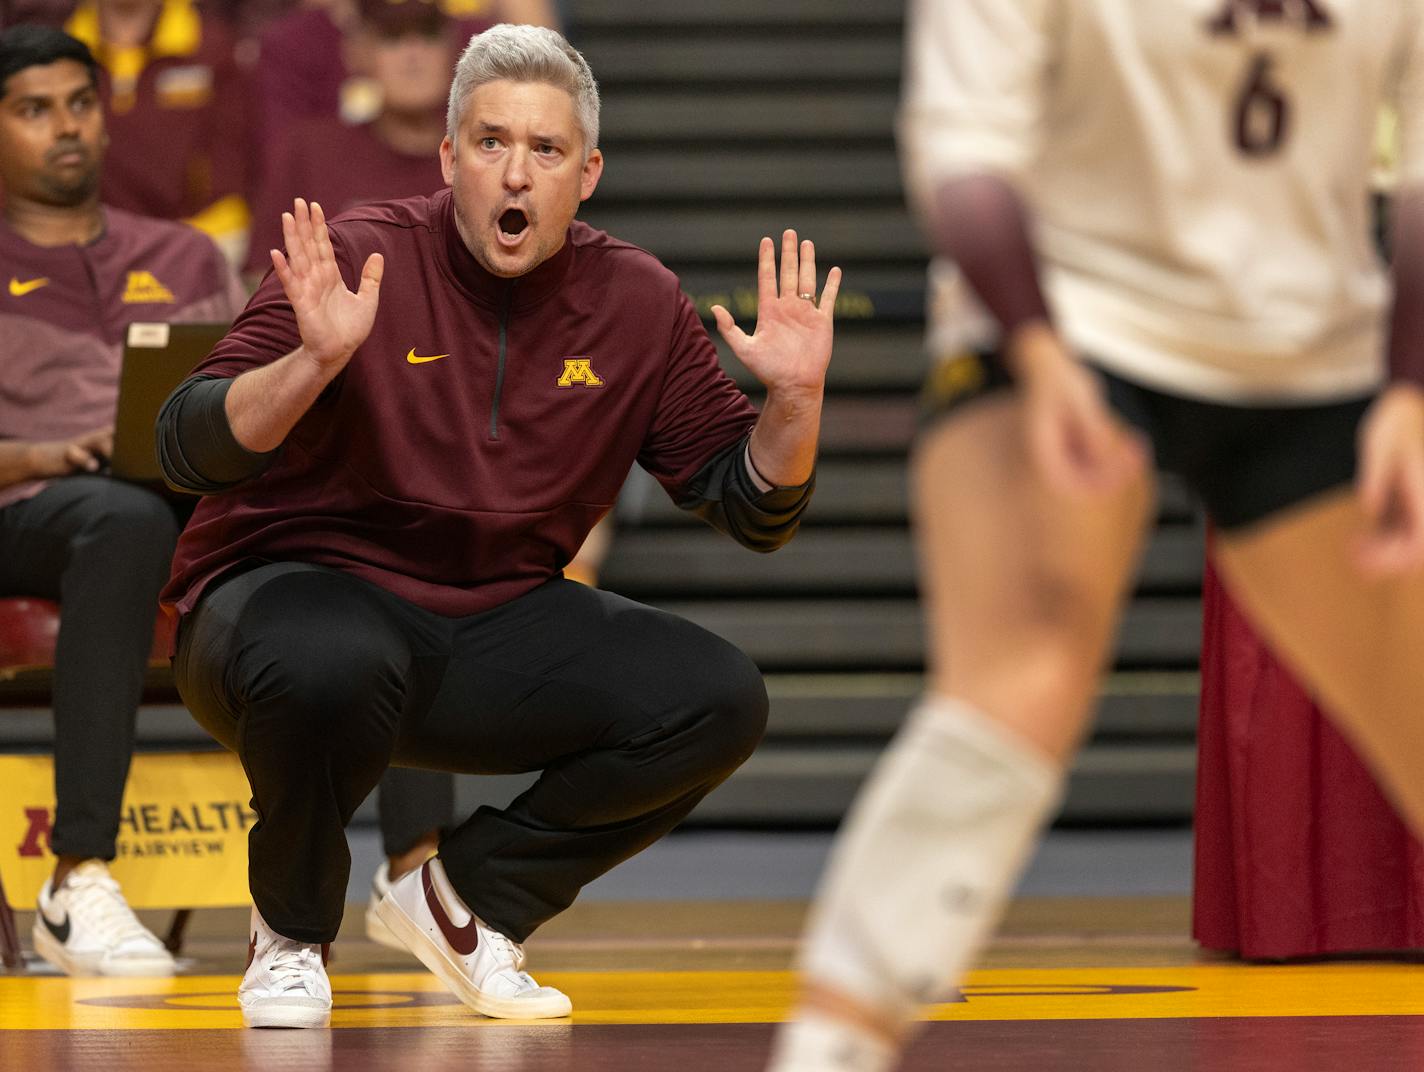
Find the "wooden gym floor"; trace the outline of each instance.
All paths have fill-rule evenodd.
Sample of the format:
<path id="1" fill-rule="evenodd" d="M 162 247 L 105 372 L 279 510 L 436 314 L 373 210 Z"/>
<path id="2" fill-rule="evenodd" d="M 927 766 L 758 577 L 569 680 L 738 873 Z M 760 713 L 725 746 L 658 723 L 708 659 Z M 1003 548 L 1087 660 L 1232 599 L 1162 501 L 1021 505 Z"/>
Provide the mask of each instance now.
<path id="1" fill-rule="evenodd" d="M 73 980 L 53 975 L 0 976 L 0 1070 L 253 1072 L 287 1068 L 316 1072 L 408 1067 L 425 1072 L 490 1068 L 505 1072 L 761 1072 L 773 1024 L 787 1012 L 794 982 L 788 969 L 804 906 L 801 902 L 659 902 L 578 904 L 528 943 L 534 973 L 572 996 L 576 1012 L 568 1020 L 530 1024 L 490 1021 L 463 1008 L 411 959 L 368 943 L 360 934 L 361 905 L 347 910 L 352 936 L 338 940 L 331 968 L 337 1001 L 331 1031 L 243 1031 L 233 997 L 245 950 L 245 912 L 212 910 L 195 914 L 183 975 L 171 980 Z M 934 1007 L 904 1067 L 912 1072 L 947 1069 L 992 1072 L 1370 1072 L 1424 1068 L 1424 966 L 1406 961 L 1371 960 L 1256 967 L 1201 953 L 1188 939 L 1188 903 L 1182 897 L 1088 898 L 1020 899 L 959 1001 Z"/>

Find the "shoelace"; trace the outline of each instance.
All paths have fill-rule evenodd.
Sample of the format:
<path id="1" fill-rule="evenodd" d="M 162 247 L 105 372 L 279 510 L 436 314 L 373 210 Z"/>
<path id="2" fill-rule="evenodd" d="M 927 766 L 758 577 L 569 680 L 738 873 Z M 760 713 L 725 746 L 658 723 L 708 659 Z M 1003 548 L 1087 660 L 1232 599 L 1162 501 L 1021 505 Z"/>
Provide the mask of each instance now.
<path id="1" fill-rule="evenodd" d="M 507 960 L 516 970 L 522 967 L 524 960 L 524 953 L 522 947 L 511 939 L 492 928 L 481 926 L 482 938 L 490 944 L 501 959 Z"/>
<path id="2" fill-rule="evenodd" d="M 117 944 L 132 939 L 155 940 L 134 914 L 123 898 L 117 881 L 109 877 L 99 877 L 72 875 L 63 887 L 68 891 L 67 909 L 86 926 L 92 926 Z"/>
<path id="3" fill-rule="evenodd" d="M 317 996 L 308 984 L 316 975 L 321 966 L 321 956 L 319 947 L 294 943 L 280 943 L 265 966 L 274 990 L 284 994 L 300 990 L 312 996 Z"/>
<path id="4" fill-rule="evenodd" d="M 482 927 L 483 936 L 501 957 L 510 963 L 514 976 L 525 989 L 538 989 L 539 984 L 528 974 L 521 970 L 525 961 L 525 954 L 521 944 L 488 927 Z"/>

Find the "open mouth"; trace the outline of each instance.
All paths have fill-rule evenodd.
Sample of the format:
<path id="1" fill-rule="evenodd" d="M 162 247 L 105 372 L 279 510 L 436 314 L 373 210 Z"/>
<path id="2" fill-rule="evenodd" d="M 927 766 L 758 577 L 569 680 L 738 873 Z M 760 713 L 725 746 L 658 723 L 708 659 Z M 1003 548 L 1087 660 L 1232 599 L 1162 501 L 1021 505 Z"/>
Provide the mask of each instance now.
<path id="1" fill-rule="evenodd" d="M 501 237 L 507 240 L 517 240 L 529 226 L 529 221 L 524 211 L 516 208 L 511 208 L 502 213 L 498 220 L 498 224 Z"/>

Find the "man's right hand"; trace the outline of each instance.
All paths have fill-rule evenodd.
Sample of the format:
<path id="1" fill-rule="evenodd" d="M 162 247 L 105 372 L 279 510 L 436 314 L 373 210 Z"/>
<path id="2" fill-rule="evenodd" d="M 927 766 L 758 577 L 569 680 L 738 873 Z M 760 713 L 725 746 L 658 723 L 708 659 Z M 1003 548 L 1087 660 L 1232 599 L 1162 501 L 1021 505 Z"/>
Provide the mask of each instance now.
<path id="1" fill-rule="evenodd" d="M 113 427 L 109 426 L 65 440 L 35 442 L 30 446 L 29 455 L 34 478 L 48 478 L 65 476 L 78 472 L 95 472 L 108 460 L 113 448 Z"/>
<path id="2" fill-rule="evenodd" d="M 378 304 L 378 295 L 384 267 L 382 254 L 371 253 L 364 265 L 358 291 L 354 293 L 347 288 L 336 263 L 321 205 L 297 198 L 291 213 L 283 213 L 282 220 L 286 252 L 271 250 L 272 264 L 295 314 L 302 342 L 301 351 L 329 378 L 342 369 L 371 331 Z"/>

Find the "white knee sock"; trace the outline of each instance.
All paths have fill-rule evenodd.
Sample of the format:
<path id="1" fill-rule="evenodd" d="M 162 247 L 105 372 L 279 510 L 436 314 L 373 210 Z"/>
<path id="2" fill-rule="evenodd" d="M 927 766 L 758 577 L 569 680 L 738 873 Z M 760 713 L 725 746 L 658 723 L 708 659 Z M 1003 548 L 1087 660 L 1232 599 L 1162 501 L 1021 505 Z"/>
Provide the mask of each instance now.
<path id="1" fill-rule="evenodd" d="M 928 695 L 914 709 L 862 789 L 840 834 L 811 915 L 801 954 L 801 969 L 808 983 L 821 984 L 904 1022 L 913 1017 L 919 1004 L 947 998 L 995 926 L 1042 828 L 1057 813 L 1064 771 L 1031 745 L 966 703 Z"/>
<path id="2" fill-rule="evenodd" d="M 898 1057 L 897 1047 L 886 1038 L 855 1025 L 812 1011 L 802 1011 L 795 1020 L 783 1026 L 776 1037 L 768 1072 L 888 1072 Z"/>

